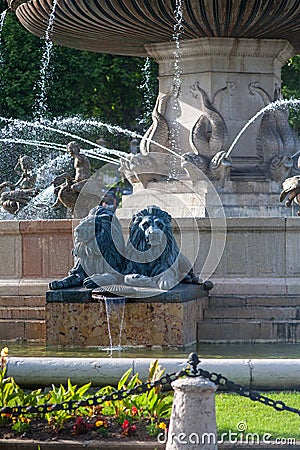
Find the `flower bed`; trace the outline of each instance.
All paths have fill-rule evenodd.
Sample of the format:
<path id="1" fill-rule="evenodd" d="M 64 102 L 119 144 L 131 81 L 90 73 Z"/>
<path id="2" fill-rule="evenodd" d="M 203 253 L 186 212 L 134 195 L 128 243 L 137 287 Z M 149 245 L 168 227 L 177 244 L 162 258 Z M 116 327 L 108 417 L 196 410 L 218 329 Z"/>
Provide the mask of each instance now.
<path id="1" fill-rule="evenodd" d="M 5 377 L 8 349 L 4 348 L 1 353 L 0 382 L 0 437 L 1 441 L 0 448 L 4 448 L 4 443 L 13 443 L 15 439 L 19 439 L 17 448 L 27 448 L 25 443 L 31 440 L 35 442 L 35 450 L 38 448 L 38 443 L 67 441 L 81 446 L 92 440 L 102 447 L 112 441 L 118 442 L 118 448 L 127 442 L 131 443 L 131 448 L 136 448 L 136 441 L 148 443 L 158 449 L 158 435 L 163 442 L 165 436 L 172 405 L 172 394 L 162 391 L 162 385 L 155 385 L 155 381 L 160 379 L 164 371 L 160 369 L 157 360 L 150 367 L 148 384 L 142 384 L 137 375 L 131 376 L 131 369 L 126 372 L 119 381 L 117 389 L 111 386 L 104 387 L 96 391 L 91 389 L 90 383 L 80 387 L 74 386 L 69 379 L 67 386 L 54 386 L 49 390 L 44 392 L 40 389 L 28 392 L 21 389 L 11 377 Z M 20 447 L 23 440 L 24 447 Z M 44 443 L 40 448 L 45 448 Z"/>

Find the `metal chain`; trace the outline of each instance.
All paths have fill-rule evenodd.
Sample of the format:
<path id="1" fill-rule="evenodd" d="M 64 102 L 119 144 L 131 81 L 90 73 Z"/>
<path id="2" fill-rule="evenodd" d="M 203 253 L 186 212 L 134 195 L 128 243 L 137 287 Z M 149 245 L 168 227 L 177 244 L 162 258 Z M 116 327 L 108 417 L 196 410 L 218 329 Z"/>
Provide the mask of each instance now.
<path id="1" fill-rule="evenodd" d="M 190 353 L 188 364 L 189 363 L 191 367 L 191 372 L 187 375 L 193 377 L 200 376 L 205 378 L 211 381 L 216 385 L 226 387 L 229 391 L 237 393 L 239 395 L 249 398 L 250 400 L 259 402 L 267 406 L 273 407 L 276 411 L 287 411 L 295 413 L 300 416 L 300 410 L 287 405 L 282 401 L 276 401 L 266 396 L 261 394 L 257 391 L 247 388 L 230 380 L 221 374 L 218 374 L 214 372 L 210 372 L 197 367 L 200 362 L 196 353 Z"/>
<path id="2" fill-rule="evenodd" d="M 215 384 L 226 388 L 232 392 L 271 407 L 278 411 L 287 411 L 295 413 L 300 416 L 300 410 L 289 406 L 281 401 L 276 401 L 253 390 L 229 380 L 224 375 L 198 368 L 200 362 L 196 353 L 191 353 L 189 357 L 188 367 L 181 371 L 163 375 L 160 379 L 153 382 L 145 382 L 133 388 L 118 390 L 104 396 L 96 395 L 87 399 L 79 401 L 70 400 L 59 404 L 51 404 L 47 403 L 42 405 L 34 406 L 26 406 L 2 407 L 0 410 L 0 415 L 5 414 L 16 416 L 30 414 L 41 414 L 50 413 L 56 411 L 73 411 L 82 407 L 90 407 L 99 405 L 107 401 L 111 401 L 122 400 L 132 395 L 137 395 L 148 392 L 155 387 L 162 386 L 166 386 L 170 388 L 170 384 L 174 381 L 184 376 L 193 377 L 203 377 L 211 381 Z"/>
<path id="3" fill-rule="evenodd" d="M 137 395 L 148 392 L 154 387 L 163 386 L 169 386 L 174 381 L 184 376 L 188 375 L 188 370 L 186 369 L 179 372 L 164 375 L 160 379 L 153 382 L 145 382 L 133 388 L 129 389 L 116 390 L 110 394 L 107 394 L 103 396 L 95 395 L 92 397 L 80 401 L 71 400 L 56 404 L 48 403 L 36 406 L 24 406 L 2 407 L 0 410 L 0 415 L 5 414 L 15 416 L 30 414 L 41 414 L 50 413 L 56 411 L 72 411 L 82 407 L 90 407 L 99 405 L 107 401 L 111 401 L 122 400 L 132 395 Z"/>

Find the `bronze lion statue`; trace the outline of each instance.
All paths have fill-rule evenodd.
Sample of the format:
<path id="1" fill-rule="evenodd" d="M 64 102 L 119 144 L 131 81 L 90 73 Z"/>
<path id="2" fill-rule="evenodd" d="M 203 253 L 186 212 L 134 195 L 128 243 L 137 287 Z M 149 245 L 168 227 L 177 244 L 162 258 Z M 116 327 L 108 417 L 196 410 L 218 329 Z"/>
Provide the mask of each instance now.
<path id="1" fill-rule="evenodd" d="M 100 206 L 91 210 L 88 216 L 84 218 L 74 230 L 74 243 L 73 254 L 76 260 L 75 265 L 70 271 L 68 276 L 60 280 L 53 280 L 48 287 L 53 290 L 58 289 L 83 286 L 90 288 L 115 284 L 125 284 L 136 287 L 152 287 L 164 290 L 169 290 L 181 282 L 202 284 L 193 272 L 190 261 L 180 252 L 173 234 L 170 214 L 156 206 L 150 206 L 140 211 L 133 216 L 130 226 L 128 243 L 125 247 L 122 229 L 119 221 L 111 210 Z M 212 284 L 207 281 L 203 283 L 205 289 L 211 289 Z"/>
<path id="2" fill-rule="evenodd" d="M 187 258 L 180 253 L 172 231 L 171 216 L 165 211 L 156 206 L 149 206 L 133 216 L 130 226 L 128 242 L 126 248 L 126 253 L 125 284 L 136 286 L 147 286 L 156 287 L 163 290 L 169 290 L 181 281 L 193 283 L 198 283 L 199 281 L 192 271 L 191 264 Z"/>
<path id="3" fill-rule="evenodd" d="M 112 211 L 100 206 L 92 209 L 89 213 L 79 224 L 74 231 L 74 247 L 72 252 L 76 262 L 74 266 L 70 271 L 68 276 L 60 280 L 54 280 L 49 285 L 50 289 L 54 290 L 72 287 L 78 287 L 83 285 L 87 287 L 95 287 L 119 282 L 124 266 L 124 253 L 125 245 L 122 230 L 120 223 Z"/>

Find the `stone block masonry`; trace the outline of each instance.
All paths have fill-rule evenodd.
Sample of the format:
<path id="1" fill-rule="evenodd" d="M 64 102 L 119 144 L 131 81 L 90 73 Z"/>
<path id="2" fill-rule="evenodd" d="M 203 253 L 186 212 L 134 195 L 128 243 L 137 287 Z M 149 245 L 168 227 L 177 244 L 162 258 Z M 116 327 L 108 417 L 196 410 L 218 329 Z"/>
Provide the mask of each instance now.
<path id="1" fill-rule="evenodd" d="M 54 291 L 47 291 L 46 318 L 47 329 L 46 336 L 46 342 L 48 346 L 78 347 L 108 347 L 112 344 L 113 346 L 168 347 L 183 347 L 197 343 L 197 322 L 203 318 L 203 307 L 207 303 L 208 293 L 200 285 L 181 285 L 168 292 L 154 297 L 144 298 L 126 298 L 124 306 L 124 313 L 120 303 L 109 308 L 110 312 L 107 315 L 107 303 L 112 299 L 108 296 L 106 302 L 104 293 L 90 293 L 90 299 L 87 298 L 89 292 L 83 288 L 80 301 L 80 290 L 74 288 L 60 291 L 61 295 Z"/>

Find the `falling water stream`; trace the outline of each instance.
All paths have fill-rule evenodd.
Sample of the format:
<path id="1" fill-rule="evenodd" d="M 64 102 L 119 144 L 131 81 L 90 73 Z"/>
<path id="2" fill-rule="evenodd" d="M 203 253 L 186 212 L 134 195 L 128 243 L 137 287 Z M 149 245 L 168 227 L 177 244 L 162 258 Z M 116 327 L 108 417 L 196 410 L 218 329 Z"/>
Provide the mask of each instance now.
<path id="1" fill-rule="evenodd" d="M 109 356 L 111 357 L 114 351 L 122 351 L 121 341 L 122 343 L 122 335 L 124 318 L 125 310 L 125 299 L 121 297 L 116 297 L 112 298 L 110 297 L 105 297 L 105 303 L 106 313 L 108 332 L 109 341 L 110 345 L 108 351 L 109 349 Z M 114 330 L 116 330 L 119 323 L 119 341 L 117 346 L 113 346 L 112 331 L 112 322 L 114 318 Z"/>
<path id="2" fill-rule="evenodd" d="M 179 97 L 181 86 L 181 79 L 182 71 L 180 61 L 182 56 L 181 39 L 184 30 L 183 27 L 183 0 L 176 0 L 176 6 L 174 12 L 173 39 L 175 43 L 175 48 L 173 52 L 174 60 L 173 94 L 172 99 L 173 118 L 170 129 L 170 137 L 171 149 L 176 155 L 180 154 L 181 143 L 180 142 L 180 132 L 178 120 L 181 114 L 180 110 Z M 171 178 L 177 178 L 177 171 L 178 159 L 171 158 L 171 167 L 170 174 Z"/>
<path id="3" fill-rule="evenodd" d="M 1 46 L 2 42 L 2 31 L 6 15 L 8 10 L 6 10 L 2 12 L 0 16 L 0 65 L 4 64 L 3 63 L 3 59 Z"/>
<path id="4" fill-rule="evenodd" d="M 144 99 L 145 109 L 143 117 L 138 121 L 140 125 L 145 125 L 148 121 L 151 116 L 152 110 L 152 94 L 150 86 L 151 68 L 151 62 L 149 57 L 147 57 L 145 61 L 145 63 L 142 69 L 142 72 L 143 80 L 139 88 L 143 93 L 144 95 Z"/>
<path id="5" fill-rule="evenodd" d="M 39 93 L 36 99 L 35 106 L 35 112 L 34 116 L 37 118 L 41 118 L 45 116 L 47 111 L 47 103 L 46 96 L 47 84 L 49 77 L 49 67 L 53 45 L 50 36 L 53 31 L 55 16 L 55 12 L 58 0 L 53 0 L 53 4 L 51 13 L 49 17 L 49 22 L 45 34 L 45 47 L 41 62 L 40 75 L 37 85 L 38 90 L 39 88 Z"/>

